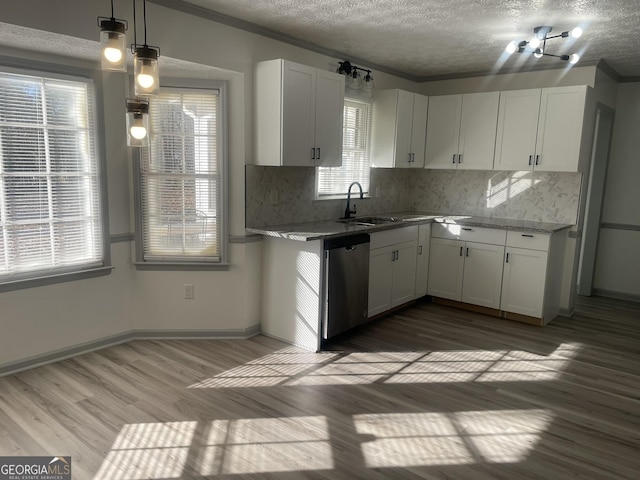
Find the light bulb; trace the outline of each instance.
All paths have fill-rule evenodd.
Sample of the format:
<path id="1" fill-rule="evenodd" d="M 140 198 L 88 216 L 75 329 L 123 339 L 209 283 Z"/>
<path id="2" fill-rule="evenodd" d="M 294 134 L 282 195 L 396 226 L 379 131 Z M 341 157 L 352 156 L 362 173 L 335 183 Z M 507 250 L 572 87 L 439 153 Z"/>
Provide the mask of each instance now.
<path id="1" fill-rule="evenodd" d="M 121 61 L 123 56 L 122 52 L 119 48 L 113 47 L 106 47 L 104 50 L 104 56 L 109 62 L 113 63 L 117 63 Z"/>
<path id="2" fill-rule="evenodd" d="M 534 37 L 529 43 L 530 47 L 534 49 L 537 49 L 540 44 L 540 39 L 539 39 L 536 37 Z"/>
<path id="3" fill-rule="evenodd" d="M 518 46 L 516 42 L 514 41 L 512 41 L 506 46 L 505 50 L 508 54 L 512 54 L 517 50 Z"/>
<path id="4" fill-rule="evenodd" d="M 574 53 L 575 54 L 570 55 L 569 58 L 569 63 L 571 64 L 575 64 L 580 60 L 580 56 L 579 55 Z"/>
<path id="5" fill-rule="evenodd" d="M 152 87 L 154 83 L 154 79 L 153 75 L 148 74 L 144 73 L 143 74 L 144 70 L 141 71 L 136 78 L 138 84 L 142 87 L 146 89 Z"/>
<path id="6" fill-rule="evenodd" d="M 142 126 L 135 125 L 130 128 L 130 135 L 136 139 L 140 140 L 146 137 L 147 133 L 146 127 Z"/>
<path id="7" fill-rule="evenodd" d="M 583 32 L 582 28 L 578 27 L 574 27 L 576 28 L 572 29 L 570 35 L 574 38 L 579 38 L 583 33 Z"/>
<path id="8" fill-rule="evenodd" d="M 537 58 L 542 58 L 543 56 L 543 50 L 541 48 L 537 48 L 534 53 L 534 57 Z"/>

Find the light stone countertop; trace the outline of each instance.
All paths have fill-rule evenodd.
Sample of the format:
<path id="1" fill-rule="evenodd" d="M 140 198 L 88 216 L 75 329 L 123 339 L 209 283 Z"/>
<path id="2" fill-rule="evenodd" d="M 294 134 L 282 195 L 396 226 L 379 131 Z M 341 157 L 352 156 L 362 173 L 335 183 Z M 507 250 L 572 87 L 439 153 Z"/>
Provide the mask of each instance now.
<path id="1" fill-rule="evenodd" d="M 337 220 L 327 220 L 259 227 L 245 228 L 248 232 L 262 235 L 299 241 L 308 241 L 334 238 L 359 233 L 368 233 L 399 228 L 412 225 L 437 222 L 442 223 L 517 231 L 524 231 L 548 234 L 571 228 L 570 224 L 529 221 L 525 220 L 483 217 L 456 215 L 449 215 L 409 212 L 372 214 L 365 217 L 393 217 L 395 221 L 374 225 L 359 225 L 355 222 L 345 222 Z"/>

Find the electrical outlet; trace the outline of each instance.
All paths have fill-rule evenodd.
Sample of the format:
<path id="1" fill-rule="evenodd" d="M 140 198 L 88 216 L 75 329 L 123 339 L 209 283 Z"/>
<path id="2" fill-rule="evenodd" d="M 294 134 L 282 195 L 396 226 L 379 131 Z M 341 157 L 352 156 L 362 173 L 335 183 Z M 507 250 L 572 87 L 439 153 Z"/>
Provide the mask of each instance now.
<path id="1" fill-rule="evenodd" d="M 183 285 L 184 299 L 194 299 L 194 285 L 192 284 L 185 284 Z"/>

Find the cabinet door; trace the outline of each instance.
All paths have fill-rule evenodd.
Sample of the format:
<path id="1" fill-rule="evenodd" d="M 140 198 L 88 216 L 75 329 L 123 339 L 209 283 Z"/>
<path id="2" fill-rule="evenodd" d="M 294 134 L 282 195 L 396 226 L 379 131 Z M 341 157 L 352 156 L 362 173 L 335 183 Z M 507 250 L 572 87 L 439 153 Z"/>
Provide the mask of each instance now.
<path id="1" fill-rule="evenodd" d="M 533 168 L 533 159 L 535 152 L 541 91 L 539 88 L 531 90 L 524 90 L 500 92 L 500 96 L 494 165 L 494 170 L 529 170 Z"/>
<path id="2" fill-rule="evenodd" d="M 542 317 L 548 254 L 547 252 L 517 248 L 507 247 L 504 266 L 502 295 L 500 308 L 505 311 L 541 318 Z"/>
<path id="3" fill-rule="evenodd" d="M 459 158 L 457 168 L 466 169 L 491 170 L 493 167 L 500 92 L 488 92 L 484 93 L 466 94 L 462 96 L 462 109 L 458 150 Z"/>
<path id="4" fill-rule="evenodd" d="M 497 309 L 501 308 L 500 303 L 503 273 L 503 262 L 505 247 L 497 245 L 467 242 L 465 246 L 465 259 L 461 300 L 466 303 Z"/>
<path id="5" fill-rule="evenodd" d="M 282 164 L 286 166 L 312 166 L 316 163 L 312 158 L 312 149 L 315 145 L 316 69 L 291 62 L 284 62 L 283 73 L 283 108 L 282 131 L 283 153 Z"/>
<path id="6" fill-rule="evenodd" d="M 460 301 L 461 297 L 464 263 L 464 257 L 463 255 L 465 242 L 456 240 L 436 238 L 432 238 L 430 247 L 428 285 L 428 295 Z"/>
<path id="7" fill-rule="evenodd" d="M 424 224 L 419 226 L 416 271 L 416 299 L 427 294 L 428 275 L 429 267 L 429 251 L 431 235 L 431 224 Z"/>
<path id="8" fill-rule="evenodd" d="M 586 86 L 545 88 L 542 92 L 536 149 L 535 170 L 544 171 L 553 171 L 574 172 L 578 171 L 586 92 Z"/>
<path id="9" fill-rule="evenodd" d="M 410 168 L 412 159 L 411 155 L 411 143 L 414 94 L 410 92 L 399 90 L 397 100 L 395 142 L 395 162 L 394 166 L 397 168 Z"/>
<path id="10" fill-rule="evenodd" d="M 412 160 L 410 164 L 410 168 L 424 168 L 425 156 L 425 147 L 426 131 L 428 108 L 428 97 L 418 94 L 414 94 L 413 111 L 412 121 L 411 140 L 410 150 L 412 154 Z"/>
<path id="11" fill-rule="evenodd" d="M 389 246 L 370 250 L 369 276 L 368 307 L 368 317 L 372 317 L 379 314 L 391 309 L 392 281 L 393 283 L 392 270 L 395 246 Z"/>
<path id="12" fill-rule="evenodd" d="M 318 70 L 316 78 L 315 132 L 316 166 L 341 166 L 342 162 L 343 112 L 344 108 L 344 76 L 329 72 Z"/>
<path id="13" fill-rule="evenodd" d="M 426 137 L 425 156 L 425 168 L 434 169 L 449 169 L 456 168 L 458 149 L 462 102 L 462 95 L 446 95 L 446 96 L 429 97 Z"/>
<path id="14" fill-rule="evenodd" d="M 391 306 L 394 307 L 405 303 L 415 299 L 416 273 L 416 259 L 417 241 L 407 242 L 395 246 L 395 259 L 393 263 L 393 276 Z"/>

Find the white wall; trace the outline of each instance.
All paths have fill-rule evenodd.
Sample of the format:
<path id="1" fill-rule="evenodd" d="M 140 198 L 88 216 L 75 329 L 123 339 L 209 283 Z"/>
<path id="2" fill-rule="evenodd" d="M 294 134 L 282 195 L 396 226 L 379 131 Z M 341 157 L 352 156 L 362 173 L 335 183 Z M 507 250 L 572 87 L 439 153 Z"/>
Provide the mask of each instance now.
<path id="1" fill-rule="evenodd" d="M 0 294 L 0 367 L 38 356 L 135 330 L 189 330 L 227 333 L 241 332 L 257 325 L 260 320 L 261 243 L 244 243 L 244 166 L 253 162 L 252 78 L 255 61 L 284 58 L 324 69 L 336 70 L 339 60 L 193 16 L 147 3 L 148 43 L 161 46 L 160 76 L 221 79 L 229 81 L 229 157 L 229 233 L 238 243 L 230 244 L 230 271 L 137 271 L 132 264 L 133 243 L 125 242 L 112 244 L 113 273 L 108 276 Z M 37 0 L 3 0 L 0 4 L 0 19 L 5 23 L 0 32 L 0 56 L 24 57 L 54 63 L 98 68 L 99 53 L 97 16 L 109 14 L 109 3 L 102 0 L 68 0 L 52 2 Z M 132 154 L 126 145 L 124 123 L 124 101 L 129 87 L 126 74 L 106 73 L 104 77 L 104 114 L 110 226 L 112 235 L 133 233 Z M 376 74 L 375 79 L 377 88 L 399 87 L 413 89 L 413 83 L 384 74 Z M 115 0 L 116 17 L 132 20 L 131 2 Z M 182 299 L 183 284 L 195 285 L 195 300 Z M 26 30 L 21 27 L 49 32 L 44 34 Z M 129 43 L 133 43 L 133 31 L 129 29 Z M 53 56 L 55 50 L 66 57 Z"/>
<path id="2" fill-rule="evenodd" d="M 601 222 L 611 227 L 601 229 L 597 253 L 594 288 L 604 294 L 640 299 L 640 190 L 639 186 L 640 172 L 640 83 L 626 83 L 619 85 L 610 156 L 608 165 L 602 216 Z"/>

